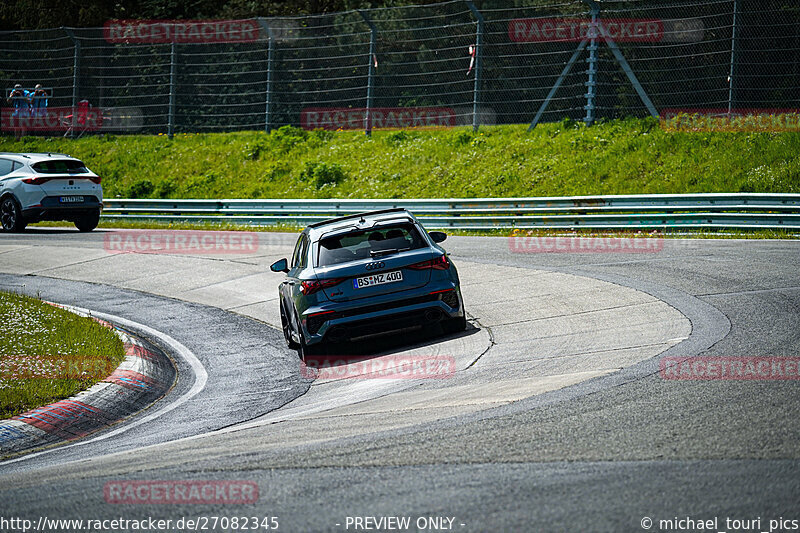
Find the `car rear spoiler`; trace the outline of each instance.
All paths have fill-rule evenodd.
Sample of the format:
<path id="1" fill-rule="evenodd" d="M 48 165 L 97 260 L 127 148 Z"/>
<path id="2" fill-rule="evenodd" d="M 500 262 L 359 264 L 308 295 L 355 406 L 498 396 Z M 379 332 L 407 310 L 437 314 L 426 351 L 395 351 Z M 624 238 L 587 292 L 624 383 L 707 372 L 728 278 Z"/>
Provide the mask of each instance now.
<path id="1" fill-rule="evenodd" d="M 316 228 L 321 226 L 340 222 L 356 218 L 363 218 L 368 216 L 372 216 L 392 213 L 407 212 L 406 208 L 393 208 L 389 209 L 367 212 L 345 216 L 313 223 L 308 225 L 309 228 Z"/>

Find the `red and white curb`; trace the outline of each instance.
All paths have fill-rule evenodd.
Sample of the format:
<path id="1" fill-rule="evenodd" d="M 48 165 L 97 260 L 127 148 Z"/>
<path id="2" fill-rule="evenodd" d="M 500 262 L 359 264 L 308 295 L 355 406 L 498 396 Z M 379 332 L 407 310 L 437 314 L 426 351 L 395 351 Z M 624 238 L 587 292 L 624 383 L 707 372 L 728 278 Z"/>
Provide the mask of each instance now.
<path id="1" fill-rule="evenodd" d="M 175 379 L 175 369 L 165 355 L 149 349 L 137 338 L 105 321 L 94 318 L 108 327 L 113 328 L 124 344 L 126 355 L 122 363 L 108 376 L 91 387 L 67 399 L 29 411 L 0 422 L 0 456 L 6 456 L 27 450 L 74 440 L 108 427 L 148 406 L 161 397 L 170 389 Z M 70 311 L 86 316 L 87 314 L 68 307 Z"/>

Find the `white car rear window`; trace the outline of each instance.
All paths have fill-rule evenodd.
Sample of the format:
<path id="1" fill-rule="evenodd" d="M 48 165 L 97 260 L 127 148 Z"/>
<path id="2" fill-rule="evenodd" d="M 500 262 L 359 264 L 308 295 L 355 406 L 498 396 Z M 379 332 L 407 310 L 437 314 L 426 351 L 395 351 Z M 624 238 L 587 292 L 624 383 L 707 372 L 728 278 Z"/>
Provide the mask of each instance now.
<path id="1" fill-rule="evenodd" d="M 37 173 L 50 174 L 57 174 L 64 173 L 73 174 L 88 173 L 89 171 L 85 166 L 83 162 L 76 160 L 49 160 L 33 164 L 32 167 Z"/>

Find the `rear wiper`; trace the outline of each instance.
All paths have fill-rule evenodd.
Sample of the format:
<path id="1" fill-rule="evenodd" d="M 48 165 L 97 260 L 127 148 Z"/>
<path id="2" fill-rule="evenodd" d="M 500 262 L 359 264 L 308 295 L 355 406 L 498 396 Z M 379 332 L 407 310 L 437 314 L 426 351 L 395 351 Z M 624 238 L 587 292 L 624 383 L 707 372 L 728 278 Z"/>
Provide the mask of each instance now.
<path id="1" fill-rule="evenodd" d="M 408 248 L 400 249 L 395 248 L 391 249 L 375 250 L 370 250 L 370 255 L 374 258 L 380 255 L 388 255 L 406 251 L 410 250 L 412 248 Z"/>

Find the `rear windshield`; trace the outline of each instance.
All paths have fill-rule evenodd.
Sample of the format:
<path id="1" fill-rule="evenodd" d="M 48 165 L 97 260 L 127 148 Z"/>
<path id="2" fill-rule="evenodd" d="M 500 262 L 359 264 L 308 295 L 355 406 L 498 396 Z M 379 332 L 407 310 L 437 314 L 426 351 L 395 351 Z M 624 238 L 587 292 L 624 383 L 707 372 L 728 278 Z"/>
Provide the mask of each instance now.
<path id="1" fill-rule="evenodd" d="M 392 250 L 400 251 L 421 248 L 427 245 L 414 225 L 410 223 L 400 223 L 363 230 L 354 231 L 323 238 L 319 241 L 319 256 L 317 266 L 328 266 L 372 257 L 371 253 Z M 376 256 L 380 256 L 379 252 Z"/>
<path id="2" fill-rule="evenodd" d="M 46 174 L 55 174 L 64 173 L 73 174 L 88 173 L 89 171 L 85 166 L 83 162 L 75 160 L 49 160 L 33 164 L 32 167 L 36 172 Z"/>

